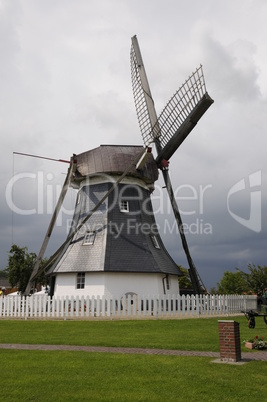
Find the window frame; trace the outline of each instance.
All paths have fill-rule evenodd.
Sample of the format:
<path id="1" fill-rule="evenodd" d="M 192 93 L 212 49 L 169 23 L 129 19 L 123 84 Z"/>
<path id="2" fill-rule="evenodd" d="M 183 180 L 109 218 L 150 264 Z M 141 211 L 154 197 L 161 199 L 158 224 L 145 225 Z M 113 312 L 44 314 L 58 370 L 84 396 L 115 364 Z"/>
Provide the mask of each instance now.
<path id="1" fill-rule="evenodd" d="M 120 212 L 127 213 L 129 213 L 129 201 L 125 200 L 120 200 L 119 206 L 120 208 Z"/>
<path id="2" fill-rule="evenodd" d="M 170 290 L 170 282 L 169 275 L 166 275 L 166 290 Z"/>
<path id="3" fill-rule="evenodd" d="M 84 289 L 85 287 L 85 272 L 78 272 L 76 278 L 76 289 Z"/>
<path id="4" fill-rule="evenodd" d="M 93 245 L 95 241 L 96 233 L 97 232 L 91 231 L 87 231 L 85 234 L 83 242 L 83 245 Z M 90 240 L 91 239 L 93 240 Z"/>
<path id="5" fill-rule="evenodd" d="M 78 191 L 77 197 L 77 201 L 76 205 L 79 205 L 81 201 L 81 191 L 82 190 Z"/>

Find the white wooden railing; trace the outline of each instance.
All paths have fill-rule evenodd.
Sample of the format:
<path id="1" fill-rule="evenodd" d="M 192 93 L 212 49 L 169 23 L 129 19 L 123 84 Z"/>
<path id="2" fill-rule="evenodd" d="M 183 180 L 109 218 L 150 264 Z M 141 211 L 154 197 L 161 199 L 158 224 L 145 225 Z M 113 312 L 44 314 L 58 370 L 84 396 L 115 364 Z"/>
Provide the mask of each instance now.
<path id="1" fill-rule="evenodd" d="M 134 319 L 154 317 L 162 318 L 194 317 L 236 314 L 244 310 L 256 309 L 257 305 L 257 300 L 256 296 L 244 295 L 196 295 L 151 296 L 132 296 L 114 297 L 108 298 L 96 296 L 68 297 L 51 297 L 47 295 L 36 295 L 24 297 L 19 296 L 0 296 L 0 318 L 56 318 L 60 319 L 75 318 L 91 318 L 96 317 L 101 318 L 123 318 Z"/>

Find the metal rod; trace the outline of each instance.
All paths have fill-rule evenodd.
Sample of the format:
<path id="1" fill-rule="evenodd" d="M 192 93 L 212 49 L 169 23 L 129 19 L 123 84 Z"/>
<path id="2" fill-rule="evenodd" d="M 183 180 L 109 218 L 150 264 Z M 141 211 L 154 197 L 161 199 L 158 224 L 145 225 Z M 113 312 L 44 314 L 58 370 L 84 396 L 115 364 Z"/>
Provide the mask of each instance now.
<path id="1" fill-rule="evenodd" d="M 70 161 L 61 159 L 57 159 L 46 157 L 30 154 L 17 152 L 13 152 L 13 154 L 15 154 L 19 155 L 32 157 L 37 158 L 49 160 L 54 161 L 66 163 L 69 163 L 70 165 Z"/>

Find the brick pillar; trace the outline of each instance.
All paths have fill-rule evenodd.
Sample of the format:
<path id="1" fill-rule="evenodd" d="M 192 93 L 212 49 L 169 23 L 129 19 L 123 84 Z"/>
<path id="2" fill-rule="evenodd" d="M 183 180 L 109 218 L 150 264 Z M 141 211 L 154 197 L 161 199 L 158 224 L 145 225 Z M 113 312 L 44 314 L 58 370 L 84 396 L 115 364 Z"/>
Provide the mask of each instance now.
<path id="1" fill-rule="evenodd" d="M 220 360 L 225 361 L 236 362 L 241 360 L 241 351 L 240 338 L 239 323 L 234 321 L 226 320 L 218 320 L 219 327 L 219 331 L 220 351 Z"/>

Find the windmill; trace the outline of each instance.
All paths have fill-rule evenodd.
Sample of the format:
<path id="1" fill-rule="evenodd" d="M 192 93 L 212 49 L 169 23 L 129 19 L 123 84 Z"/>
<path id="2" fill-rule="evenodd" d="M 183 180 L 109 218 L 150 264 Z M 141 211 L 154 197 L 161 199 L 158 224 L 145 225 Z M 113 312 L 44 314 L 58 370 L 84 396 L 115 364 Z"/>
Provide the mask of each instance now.
<path id="1" fill-rule="evenodd" d="M 86 276 L 91 294 L 104 294 L 117 292 L 128 293 L 150 292 L 166 294 L 168 290 L 174 292 L 179 291 L 178 278 L 181 274 L 179 269 L 168 253 L 157 230 L 150 197 L 154 184 L 158 177 L 158 168 L 162 172 L 189 265 L 190 276 L 196 293 L 202 293 L 205 289 L 192 260 L 183 230 L 181 218 L 174 196 L 168 172 L 168 161 L 213 102 L 206 91 L 202 67 L 196 70 L 170 100 L 159 117 L 157 117 L 136 35 L 132 38 L 131 57 L 131 71 L 133 90 L 138 119 L 145 146 L 127 146 L 105 145 L 72 157 L 66 179 L 25 293 L 29 294 L 35 280 L 40 273 L 40 265 L 58 213 L 69 185 L 79 190 L 71 228 L 67 238 L 42 269 L 50 276 L 52 293 L 65 294 L 74 283 L 77 292 L 85 290 Z M 150 144 L 156 144 L 157 158 L 152 156 Z"/>

